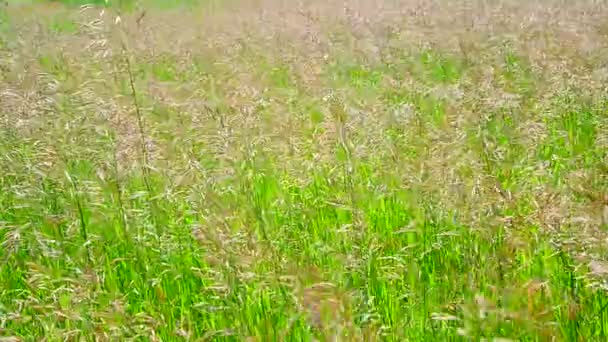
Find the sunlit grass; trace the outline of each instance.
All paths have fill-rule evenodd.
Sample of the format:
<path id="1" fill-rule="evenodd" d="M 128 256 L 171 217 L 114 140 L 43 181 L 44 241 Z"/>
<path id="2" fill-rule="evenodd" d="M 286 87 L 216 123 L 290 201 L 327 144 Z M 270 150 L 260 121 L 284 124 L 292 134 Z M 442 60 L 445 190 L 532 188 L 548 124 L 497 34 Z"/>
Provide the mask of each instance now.
<path id="1" fill-rule="evenodd" d="M 365 340 L 411 341 L 484 340 L 604 340 L 608 332 L 608 300 L 602 287 L 608 266 L 603 245 L 608 206 L 606 95 L 594 83 L 581 81 L 588 73 L 602 71 L 591 47 L 587 55 L 566 56 L 547 47 L 545 53 L 569 63 L 555 62 L 520 46 L 472 36 L 456 50 L 439 44 L 420 47 L 400 37 L 416 30 L 446 35 L 439 23 L 391 24 L 391 31 L 370 18 L 368 33 L 357 15 L 313 10 L 322 3 L 283 12 L 283 3 L 262 3 L 254 7 L 254 11 L 244 23 L 226 22 L 225 12 L 204 12 L 210 22 L 198 21 L 197 13 L 158 10 L 147 2 L 148 13 L 117 14 L 111 8 L 82 10 L 41 4 L 6 7 L 0 18 L 12 18 L 0 26 L 0 71 L 0 242 L 0 336 L 20 340 L 145 340 L 159 341 L 240 340 Z M 518 25 L 501 27 L 504 40 L 521 33 Z M 309 17 L 301 28 L 295 24 L 302 12 Z M 551 70 L 571 64 L 561 75 Z M 421 14 L 407 14 L 415 22 Z"/>

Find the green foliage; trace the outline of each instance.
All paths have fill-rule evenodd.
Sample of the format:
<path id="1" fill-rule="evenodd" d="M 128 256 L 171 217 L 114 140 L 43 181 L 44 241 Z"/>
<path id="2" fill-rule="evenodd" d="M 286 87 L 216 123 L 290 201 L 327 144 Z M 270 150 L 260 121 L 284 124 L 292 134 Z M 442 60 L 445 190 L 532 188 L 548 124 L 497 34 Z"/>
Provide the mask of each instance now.
<path id="1" fill-rule="evenodd" d="M 540 95 L 535 86 L 545 81 L 522 51 L 514 48 L 503 54 L 465 58 L 438 48 L 412 52 L 398 45 L 373 64 L 350 56 L 349 34 L 335 33 L 341 50 L 306 69 L 289 62 L 293 51 L 263 49 L 269 41 L 247 32 L 236 49 L 192 54 L 146 50 L 128 51 L 131 65 L 118 58 L 37 45 L 30 70 L 7 62 L 8 71 L 22 75 L 4 88 L 0 115 L 0 318 L 0 338 L 66 340 L 108 339 L 113 340 L 363 340 L 411 341 L 520 340 L 606 340 L 608 325 L 607 297 L 590 276 L 580 258 L 605 252 L 580 238 L 576 219 L 594 234 L 600 234 L 582 196 L 571 194 L 581 189 L 600 195 L 606 192 L 604 136 L 606 99 L 591 99 L 570 88 L 552 97 Z M 71 19 L 53 16 L 43 28 L 53 44 L 82 34 Z M 519 95 L 516 105 L 490 104 L 488 90 Z M 30 48 L 2 45 L 0 49 L 7 57 L 31 58 Z M 479 79 L 491 62 L 493 80 Z M 136 1 L 108 2 L 135 9 Z"/>
<path id="2" fill-rule="evenodd" d="M 444 83 L 452 83 L 456 81 L 461 77 L 462 69 L 461 63 L 457 59 L 450 56 L 439 54 L 435 51 L 427 50 L 420 55 L 420 61 L 424 67 L 424 71 L 432 81 Z"/>

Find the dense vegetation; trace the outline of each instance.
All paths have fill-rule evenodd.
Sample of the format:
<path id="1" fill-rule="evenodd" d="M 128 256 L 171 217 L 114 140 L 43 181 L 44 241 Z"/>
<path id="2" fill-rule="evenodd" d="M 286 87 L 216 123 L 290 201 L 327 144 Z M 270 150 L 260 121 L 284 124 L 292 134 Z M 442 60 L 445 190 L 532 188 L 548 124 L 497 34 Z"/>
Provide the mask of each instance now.
<path id="1" fill-rule="evenodd" d="M 430 1 L 416 0 L 326 1 L 233 1 L 143 2 L 127 1 L 80 7 L 81 2 L 10 1 L 0 12 L 0 341 L 130 340 L 171 341 L 235 340 L 268 341 L 337 340 L 440 341 L 455 340 L 606 341 L 608 330 L 606 229 L 608 221 L 608 50 L 608 5 L 595 1 Z"/>

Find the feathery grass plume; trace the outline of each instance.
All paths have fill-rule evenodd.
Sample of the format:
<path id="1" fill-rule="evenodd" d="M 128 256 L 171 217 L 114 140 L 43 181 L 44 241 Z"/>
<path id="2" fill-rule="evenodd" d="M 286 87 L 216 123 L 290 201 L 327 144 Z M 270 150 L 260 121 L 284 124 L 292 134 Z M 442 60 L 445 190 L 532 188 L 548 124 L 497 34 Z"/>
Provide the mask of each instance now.
<path id="1" fill-rule="evenodd" d="M 68 1 L 10 2 L 0 10 L 0 290 L 0 339 L 101 340 L 344 340 L 435 341 L 467 339 L 489 341 L 606 339 L 608 301 L 606 295 L 607 156 L 605 35 L 608 4 L 596 1 L 437 0 L 311 1 L 296 3 L 282 0 L 240 1 L 96 1 Z"/>

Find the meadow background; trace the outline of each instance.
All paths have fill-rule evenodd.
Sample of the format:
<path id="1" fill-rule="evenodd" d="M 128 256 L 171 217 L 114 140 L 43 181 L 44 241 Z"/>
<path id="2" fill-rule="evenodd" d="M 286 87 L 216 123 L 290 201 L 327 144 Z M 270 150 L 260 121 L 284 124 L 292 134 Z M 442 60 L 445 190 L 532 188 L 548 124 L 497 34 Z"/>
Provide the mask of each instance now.
<path id="1" fill-rule="evenodd" d="M 13 1 L 0 4 L 0 341 L 599 341 L 608 339 L 608 253 L 608 5 L 605 1 L 517 0 L 356 0 L 96 1 L 89 7 L 78 1 Z"/>

